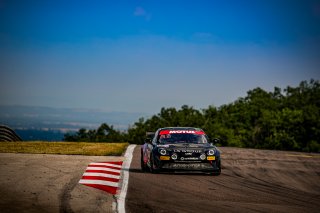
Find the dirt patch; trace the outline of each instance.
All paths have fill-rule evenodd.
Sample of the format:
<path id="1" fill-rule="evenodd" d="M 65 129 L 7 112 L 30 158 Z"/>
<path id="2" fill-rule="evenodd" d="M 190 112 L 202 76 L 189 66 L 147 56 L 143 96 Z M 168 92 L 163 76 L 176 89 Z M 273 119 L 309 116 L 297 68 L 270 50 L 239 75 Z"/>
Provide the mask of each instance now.
<path id="1" fill-rule="evenodd" d="M 123 157 L 89 156 L 83 156 L 31 154 L 14 154 L 0 153 L 0 206 L 1 212 L 112 212 L 112 203 L 114 199 L 112 195 L 100 190 L 85 186 L 77 183 L 81 178 L 83 173 L 90 162 L 119 161 L 123 160 Z"/>

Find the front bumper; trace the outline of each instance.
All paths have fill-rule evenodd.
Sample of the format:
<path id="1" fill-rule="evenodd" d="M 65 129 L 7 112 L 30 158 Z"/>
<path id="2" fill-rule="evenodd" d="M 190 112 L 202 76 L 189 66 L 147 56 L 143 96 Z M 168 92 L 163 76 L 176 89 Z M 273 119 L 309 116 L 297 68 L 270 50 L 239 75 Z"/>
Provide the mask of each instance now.
<path id="1" fill-rule="evenodd" d="M 192 161 L 170 160 L 161 160 L 157 157 L 157 169 L 161 170 L 176 171 L 189 171 L 208 172 L 218 172 L 220 169 L 220 158 L 215 157 L 215 160 L 203 160 L 205 161 L 197 160 Z"/>
<path id="2" fill-rule="evenodd" d="M 219 171 L 219 169 L 214 161 L 212 164 L 208 162 L 207 163 L 203 162 L 177 162 L 167 162 L 169 163 L 164 163 L 160 168 L 164 170 L 172 170 L 179 171 L 177 170 L 184 171 L 197 171 L 210 172 Z"/>

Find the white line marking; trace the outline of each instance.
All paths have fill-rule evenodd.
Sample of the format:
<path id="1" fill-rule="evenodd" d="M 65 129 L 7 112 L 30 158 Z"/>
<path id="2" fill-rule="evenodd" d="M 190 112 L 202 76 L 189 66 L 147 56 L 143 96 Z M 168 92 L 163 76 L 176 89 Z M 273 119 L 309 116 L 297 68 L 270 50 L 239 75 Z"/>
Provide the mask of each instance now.
<path id="1" fill-rule="evenodd" d="M 112 212 L 116 212 L 116 208 L 118 207 L 116 207 L 117 205 L 117 204 L 114 200 L 112 203 Z"/>
<path id="2" fill-rule="evenodd" d="M 84 176 L 88 176 L 101 177 L 105 177 L 109 178 L 120 179 L 120 176 L 109 174 L 101 173 L 87 172 L 86 172 L 82 175 Z"/>
<path id="3" fill-rule="evenodd" d="M 120 165 L 108 163 L 91 163 L 88 165 L 95 166 L 109 166 L 119 168 L 121 169 L 123 167 Z"/>
<path id="4" fill-rule="evenodd" d="M 113 172 L 120 173 L 120 170 L 108 168 L 100 167 L 92 167 L 88 166 L 86 170 L 93 170 L 108 171 Z"/>
<path id="5" fill-rule="evenodd" d="M 129 170 L 133 155 L 134 147 L 135 149 L 136 145 L 129 145 L 124 156 L 125 158 L 125 159 L 122 165 L 123 176 L 122 180 L 123 179 L 122 183 L 121 192 L 119 196 L 118 198 L 117 196 L 117 200 L 118 206 L 117 204 L 118 209 L 118 213 L 125 213 L 125 200 L 127 192 L 129 177 Z"/>
<path id="6" fill-rule="evenodd" d="M 119 186 L 118 182 L 105 181 L 101 180 L 94 180 L 82 179 L 78 182 L 81 184 L 91 184 L 104 185 L 108 186 L 117 187 Z"/>

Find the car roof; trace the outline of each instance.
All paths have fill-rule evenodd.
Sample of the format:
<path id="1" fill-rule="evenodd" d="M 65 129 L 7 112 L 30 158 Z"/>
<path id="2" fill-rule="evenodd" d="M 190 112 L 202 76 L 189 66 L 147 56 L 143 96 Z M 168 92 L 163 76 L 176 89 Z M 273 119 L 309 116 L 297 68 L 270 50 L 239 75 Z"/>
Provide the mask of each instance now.
<path id="1" fill-rule="evenodd" d="M 200 131 L 204 131 L 200 128 L 190 127 L 166 127 L 158 129 L 161 130 L 191 130 Z"/>

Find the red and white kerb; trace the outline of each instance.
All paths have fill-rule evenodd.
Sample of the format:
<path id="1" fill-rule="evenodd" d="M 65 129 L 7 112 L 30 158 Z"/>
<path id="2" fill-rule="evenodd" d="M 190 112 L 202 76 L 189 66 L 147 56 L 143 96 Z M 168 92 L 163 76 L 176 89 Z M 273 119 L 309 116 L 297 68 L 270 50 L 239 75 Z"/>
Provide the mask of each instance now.
<path id="1" fill-rule="evenodd" d="M 99 189 L 108 192 L 112 194 L 116 194 L 119 186 L 120 174 L 121 169 L 122 165 L 122 161 L 118 162 L 106 162 L 94 163 L 90 163 L 86 169 L 86 170 L 79 182 L 81 184 Z"/>

